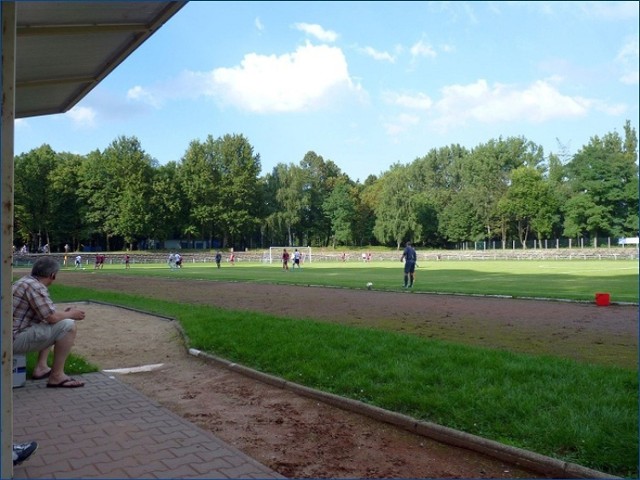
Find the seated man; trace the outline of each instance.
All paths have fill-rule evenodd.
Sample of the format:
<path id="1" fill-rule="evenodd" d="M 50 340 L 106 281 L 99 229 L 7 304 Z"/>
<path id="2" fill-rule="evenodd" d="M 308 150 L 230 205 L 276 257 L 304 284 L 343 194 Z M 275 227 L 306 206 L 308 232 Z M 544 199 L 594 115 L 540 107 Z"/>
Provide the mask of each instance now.
<path id="1" fill-rule="evenodd" d="M 59 313 L 50 298 L 47 286 L 52 284 L 60 267 L 54 257 L 46 256 L 37 259 L 34 263 L 30 274 L 23 277 L 13 285 L 13 354 L 24 354 L 31 351 L 39 352 L 36 366 L 33 371 L 33 380 L 49 378 L 47 387 L 71 388 L 82 387 L 84 383 L 68 377 L 64 371 L 65 362 L 73 346 L 76 334 L 76 320 L 84 319 L 85 315 L 84 311 L 70 307 Z M 47 359 L 51 347 L 53 347 L 53 367 L 48 368 Z"/>

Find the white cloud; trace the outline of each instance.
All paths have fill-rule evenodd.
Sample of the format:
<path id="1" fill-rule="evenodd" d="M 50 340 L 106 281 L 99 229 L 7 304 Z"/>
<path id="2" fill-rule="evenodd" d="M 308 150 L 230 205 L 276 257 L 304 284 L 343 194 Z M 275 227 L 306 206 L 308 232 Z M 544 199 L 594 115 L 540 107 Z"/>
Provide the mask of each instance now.
<path id="1" fill-rule="evenodd" d="M 612 21 L 632 19 L 638 17 L 639 10 L 639 6 L 638 2 L 626 1 L 594 1 L 590 2 L 567 2 L 569 10 L 573 10 L 577 6 L 579 11 L 586 16 L 591 18 L 595 18 L 599 20 L 608 20 Z"/>
<path id="2" fill-rule="evenodd" d="M 279 56 L 272 55 L 266 56 L 253 53 L 246 55 L 239 66 L 231 68 L 218 68 L 212 72 L 210 90 L 219 101 L 232 104 L 241 109 L 260 113 L 275 112 L 289 112 L 316 108 L 328 101 L 333 93 L 360 93 L 360 87 L 353 82 L 349 75 L 347 63 L 343 52 L 337 47 L 307 45 L 298 48 L 295 52 Z"/>
<path id="3" fill-rule="evenodd" d="M 637 85 L 639 82 L 639 61 L 640 57 L 639 52 L 639 37 L 636 36 L 625 43 L 616 57 L 616 62 L 621 65 L 623 70 L 625 71 L 620 78 L 620 81 L 625 84 L 632 85 Z"/>
<path id="4" fill-rule="evenodd" d="M 436 102 L 435 106 L 438 116 L 431 124 L 442 130 L 475 122 L 486 124 L 519 121 L 538 123 L 553 119 L 583 117 L 593 108 L 610 113 L 617 109 L 585 98 L 562 95 L 549 81 L 537 81 L 523 89 L 501 84 L 488 85 L 486 81 L 481 79 L 472 84 L 447 86 L 441 90 L 442 98 Z"/>
<path id="5" fill-rule="evenodd" d="M 420 122 L 420 118 L 416 115 L 404 113 L 396 116 L 390 120 L 383 123 L 384 128 L 387 134 L 392 137 L 396 137 L 401 134 L 407 131 L 412 127 L 416 125 Z"/>
<path id="6" fill-rule="evenodd" d="M 432 107 L 433 103 L 432 99 L 427 95 L 419 92 L 417 95 L 409 95 L 390 92 L 383 95 L 386 102 L 400 107 L 419 110 L 428 110 Z"/>
<path id="7" fill-rule="evenodd" d="M 595 100 L 591 102 L 591 107 L 595 110 L 610 116 L 620 116 L 627 112 L 627 106 L 623 104 L 608 104 L 604 102 Z"/>
<path id="8" fill-rule="evenodd" d="M 630 72 L 623 74 L 620 78 L 620 82 L 624 84 L 631 85 L 637 85 L 640 83 L 639 72 L 637 71 L 630 71 Z"/>
<path id="9" fill-rule="evenodd" d="M 375 60 L 382 61 L 387 61 L 391 63 L 395 62 L 395 57 L 387 52 L 381 52 L 371 47 L 366 47 L 359 49 L 359 51 Z"/>
<path id="10" fill-rule="evenodd" d="M 159 108 L 166 100 L 193 99 L 208 97 L 215 100 L 221 105 L 231 105 L 239 109 L 259 113 L 306 111 L 323 107 L 333 103 L 339 105 L 348 96 L 355 97 L 357 101 L 363 101 L 366 96 L 359 83 L 350 77 L 345 56 L 340 48 L 326 45 L 315 46 L 308 43 L 297 48 L 294 52 L 277 56 L 252 53 L 246 55 L 237 67 L 219 68 L 209 72 L 185 71 L 172 80 L 149 87 L 135 86 L 128 91 L 127 97 Z"/>
<path id="11" fill-rule="evenodd" d="M 93 108 L 76 106 L 67 112 L 66 114 L 72 121 L 76 126 L 81 127 L 94 127 L 95 125 L 96 112 Z"/>
<path id="12" fill-rule="evenodd" d="M 520 10 L 524 10 L 526 14 L 537 14 L 549 17 L 553 16 L 558 17 L 564 16 L 574 17 L 582 19 L 596 19 L 599 21 L 622 21 L 637 18 L 639 10 L 638 2 L 628 1 L 566 1 L 562 2 L 558 1 L 518 1 L 514 2 L 492 2 L 492 6 L 498 4 L 503 8 L 499 9 L 491 9 L 495 13 L 500 13 L 502 10 L 506 12 L 508 8 Z M 463 3 L 461 2 L 450 2 L 453 3 Z"/>
<path id="13" fill-rule="evenodd" d="M 414 57 L 428 57 L 433 58 L 437 56 L 435 49 L 429 44 L 427 44 L 420 40 L 413 45 L 410 49 L 411 55 Z"/>
<path id="14" fill-rule="evenodd" d="M 448 44 L 442 44 L 440 47 L 441 50 L 446 53 L 452 53 L 456 51 L 456 47 L 454 45 Z"/>
<path id="15" fill-rule="evenodd" d="M 264 31 L 265 28 L 260 18 L 258 17 L 254 20 L 254 24 L 257 30 L 260 32 Z"/>
<path id="16" fill-rule="evenodd" d="M 162 100 L 155 94 L 141 86 L 134 86 L 128 90 L 127 95 L 127 99 L 139 101 L 143 102 L 156 108 L 159 108 L 162 104 Z"/>
<path id="17" fill-rule="evenodd" d="M 321 41 L 326 42 L 335 42 L 338 37 L 338 33 L 328 30 L 326 30 L 321 26 L 317 24 L 299 23 L 294 24 L 294 28 L 305 33 L 314 37 Z"/>

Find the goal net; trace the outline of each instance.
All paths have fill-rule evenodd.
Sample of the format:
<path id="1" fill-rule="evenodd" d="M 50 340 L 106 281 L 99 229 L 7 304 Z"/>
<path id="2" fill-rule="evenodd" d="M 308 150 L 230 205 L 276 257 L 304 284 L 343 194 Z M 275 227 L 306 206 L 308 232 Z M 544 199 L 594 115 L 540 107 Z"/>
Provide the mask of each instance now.
<path id="1" fill-rule="evenodd" d="M 273 246 L 269 248 L 269 255 L 268 259 L 269 263 L 280 263 L 282 260 L 282 254 L 285 248 L 290 255 L 289 260 L 291 264 L 293 264 L 294 254 L 297 248 L 301 255 L 300 260 L 301 264 L 307 263 L 311 263 L 312 259 L 312 252 L 311 247 L 295 247 Z"/>

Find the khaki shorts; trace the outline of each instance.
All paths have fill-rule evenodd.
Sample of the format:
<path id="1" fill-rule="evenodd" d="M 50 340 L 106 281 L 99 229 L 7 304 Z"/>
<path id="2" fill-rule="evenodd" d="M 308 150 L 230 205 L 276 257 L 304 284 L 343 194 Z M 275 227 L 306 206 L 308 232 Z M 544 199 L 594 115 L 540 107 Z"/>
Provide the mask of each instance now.
<path id="1" fill-rule="evenodd" d="M 34 324 L 25 330 L 17 334 L 13 341 L 13 354 L 22 354 L 33 351 L 41 351 L 53 345 L 76 327 L 74 319 L 64 319 L 54 324 L 50 324 L 43 322 Z"/>

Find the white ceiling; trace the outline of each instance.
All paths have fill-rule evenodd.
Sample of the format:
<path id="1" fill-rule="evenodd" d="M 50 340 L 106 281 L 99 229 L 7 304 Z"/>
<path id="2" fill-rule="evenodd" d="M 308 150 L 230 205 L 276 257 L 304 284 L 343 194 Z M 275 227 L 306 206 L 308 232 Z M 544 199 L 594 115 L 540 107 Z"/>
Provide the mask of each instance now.
<path id="1" fill-rule="evenodd" d="M 71 108 L 188 2 L 184 1 L 109 1 L 101 2 L 21 1 L 16 3 L 16 82 L 15 117 L 19 118 L 65 112 Z"/>

